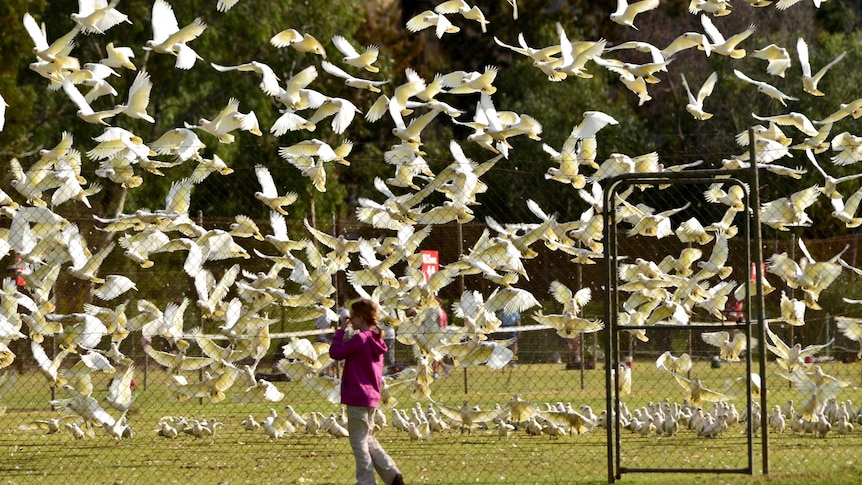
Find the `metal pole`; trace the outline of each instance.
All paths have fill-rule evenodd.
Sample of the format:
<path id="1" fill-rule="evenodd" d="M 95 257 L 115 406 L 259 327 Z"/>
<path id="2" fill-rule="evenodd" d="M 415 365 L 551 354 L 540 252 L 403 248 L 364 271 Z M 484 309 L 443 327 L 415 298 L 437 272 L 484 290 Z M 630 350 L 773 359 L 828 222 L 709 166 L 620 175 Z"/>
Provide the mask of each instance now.
<path id="1" fill-rule="evenodd" d="M 577 337 L 579 340 L 578 350 L 580 363 L 580 381 L 581 389 L 585 390 L 585 367 L 584 348 L 583 335 L 582 331 Z M 579 291 L 582 287 L 582 265 L 578 263 L 576 272 L 577 280 L 577 287 Z M 579 240 L 576 247 L 581 248 L 581 242 Z"/>
<path id="2" fill-rule="evenodd" d="M 754 250 L 755 274 L 756 280 L 755 285 L 757 303 L 756 307 L 757 311 L 756 318 L 759 327 L 758 331 L 760 342 L 766 342 L 762 271 L 763 256 L 762 251 L 762 238 L 760 214 L 759 174 L 755 149 L 755 134 L 753 128 L 749 128 L 749 135 L 752 183 L 751 202 L 750 206 L 754 207 L 753 214 L 753 221 Z M 761 444 L 762 470 L 763 474 L 769 474 L 768 435 L 769 431 L 768 424 L 768 405 L 765 392 L 767 388 L 765 352 L 759 351 L 759 369 L 761 381 Z M 753 450 L 749 451 L 749 459 L 751 462 L 753 455 Z M 749 417 L 751 410 L 751 403 L 749 399 Z M 749 396 L 751 384 L 749 375 Z"/>

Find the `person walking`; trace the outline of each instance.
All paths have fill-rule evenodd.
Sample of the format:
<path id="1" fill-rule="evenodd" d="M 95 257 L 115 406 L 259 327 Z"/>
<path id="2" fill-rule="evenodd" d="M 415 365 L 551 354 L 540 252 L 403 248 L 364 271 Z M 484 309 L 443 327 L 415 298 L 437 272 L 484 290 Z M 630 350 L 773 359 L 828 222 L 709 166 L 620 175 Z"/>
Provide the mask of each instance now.
<path id="1" fill-rule="evenodd" d="M 403 477 L 395 462 L 385 451 L 373 435 L 374 417 L 379 400 L 382 382 L 383 357 L 387 350 L 382 333 L 377 326 L 378 310 L 377 306 L 372 300 L 364 299 L 352 303 L 349 317 L 341 319 L 339 329 L 335 332 L 329 352 L 331 359 L 344 361 L 341 384 L 341 402 L 347 409 L 349 439 L 356 463 L 356 485 L 375 485 L 375 469 L 385 484 L 403 485 Z M 355 333 L 345 341 L 346 330 L 352 327 Z"/>

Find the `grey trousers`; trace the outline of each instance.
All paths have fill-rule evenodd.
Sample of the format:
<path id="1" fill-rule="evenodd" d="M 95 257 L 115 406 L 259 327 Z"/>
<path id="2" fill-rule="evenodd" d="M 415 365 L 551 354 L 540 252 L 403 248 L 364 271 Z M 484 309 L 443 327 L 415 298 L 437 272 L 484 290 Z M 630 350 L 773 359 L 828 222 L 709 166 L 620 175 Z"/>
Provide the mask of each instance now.
<path id="1" fill-rule="evenodd" d="M 349 439 L 356 462 L 356 485 L 372 485 L 376 484 L 374 472 L 378 473 L 385 484 L 390 484 L 400 472 L 396 464 L 380 445 L 373 434 L 375 408 L 347 406 L 347 411 Z"/>

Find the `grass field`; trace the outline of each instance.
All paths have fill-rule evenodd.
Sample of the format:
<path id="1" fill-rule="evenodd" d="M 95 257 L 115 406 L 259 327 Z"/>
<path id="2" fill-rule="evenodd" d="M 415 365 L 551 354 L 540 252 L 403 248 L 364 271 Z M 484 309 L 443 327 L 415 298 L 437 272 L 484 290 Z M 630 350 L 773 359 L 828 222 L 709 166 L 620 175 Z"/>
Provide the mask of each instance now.
<path id="1" fill-rule="evenodd" d="M 278 382 L 286 400 L 273 406 L 265 403 L 235 404 L 230 393 L 223 403 L 176 402 L 165 389 L 163 373 L 150 373 L 146 390 L 138 380 L 136 411 L 129 419 L 135 433 L 132 439 L 116 443 L 100 428 L 91 439 L 75 440 L 67 433 L 45 434 L 44 430 L 27 427 L 33 420 L 62 415 L 47 408 L 50 393 L 41 375 L 22 375 L 3 403 L 8 411 L 0 417 L 0 483 L 202 483 L 352 483 L 353 461 L 347 440 L 324 435 L 309 436 L 298 433 L 272 443 L 263 432 L 245 432 L 238 423 L 250 413 L 260 420 L 274 407 L 280 412 L 289 403 L 302 414 L 315 410 L 327 414 L 340 410 L 296 382 Z M 495 430 L 435 434 L 430 441 L 413 441 L 405 434 L 387 426 L 377 436 L 399 464 L 408 483 L 605 483 L 608 475 L 605 430 L 554 439 L 517 432 L 507 440 L 500 439 Z M 684 474 L 623 474 L 621 481 L 631 483 L 690 483 L 703 480 L 715 483 L 858 483 L 862 470 L 857 452 L 862 443 L 862 429 L 845 436 L 830 435 L 824 439 L 787 433 L 769 436 L 770 475 L 761 474 L 760 438 L 755 441 L 754 476 L 710 473 Z M 517 392 L 522 398 L 539 403 L 559 401 L 590 405 L 597 414 L 605 407 L 603 370 L 586 371 L 582 390 L 580 371 L 564 371 L 561 364 L 524 364 L 499 371 L 472 367 L 466 377 L 460 368 L 434 383 L 434 400 L 457 407 L 465 399 L 486 409 L 507 401 Z M 627 467 L 676 468 L 739 468 L 747 465 L 747 445 L 741 424 L 716 439 L 699 438 L 686 429 L 673 438 L 641 437 L 624 430 L 621 434 L 621 463 Z M 658 372 L 647 362 L 635 362 L 633 394 L 624 399 L 631 410 L 666 398 L 681 403 L 685 392 L 670 376 Z M 163 416 L 215 417 L 224 424 L 214 439 L 199 440 L 187 435 L 171 441 L 156 435 L 157 421 Z M 828 363 L 823 370 L 853 383 L 837 397 L 861 403 L 859 364 Z M 737 364 L 714 370 L 701 361 L 692 373 L 717 386 L 744 373 L 744 367 Z M 799 394 L 778 377 L 770 378 L 769 405 L 799 400 Z M 404 409 L 415 404 L 408 391 L 400 391 L 398 407 Z M 95 385 L 94 397 L 103 397 L 110 375 Z M 743 408 L 742 398 L 735 400 L 736 406 Z"/>

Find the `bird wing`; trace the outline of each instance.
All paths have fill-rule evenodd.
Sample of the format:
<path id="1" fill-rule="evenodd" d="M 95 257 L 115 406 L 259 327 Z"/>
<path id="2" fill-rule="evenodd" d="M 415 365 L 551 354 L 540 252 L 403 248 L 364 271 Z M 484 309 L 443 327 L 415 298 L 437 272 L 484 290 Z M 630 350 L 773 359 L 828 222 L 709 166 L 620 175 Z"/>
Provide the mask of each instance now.
<path id="1" fill-rule="evenodd" d="M 179 30 L 179 26 L 171 5 L 164 0 L 155 0 L 152 10 L 152 18 L 153 40 L 155 44 L 162 44 L 170 36 Z"/>
<path id="2" fill-rule="evenodd" d="M 702 332 L 701 337 L 703 341 L 709 344 L 717 347 L 721 347 L 730 340 L 730 334 L 726 331 L 718 331 L 714 332 Z"/>
<path id="3" fill-rule="evenodd" d="M 333 45 L 343 54 L 347 57 L 357 57 L 360 55 L 353 46 L 342 36 L 337 35 L 332 38 Z"/>
<path id="4" fill-rule="evenodd" d="M 809 52 L 807 44 L 801 36 L 797 42 L 797 52 L 803 76 L 806 77 L 811 77 L 811 69 L 809 61 Z"/>

